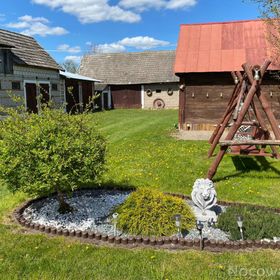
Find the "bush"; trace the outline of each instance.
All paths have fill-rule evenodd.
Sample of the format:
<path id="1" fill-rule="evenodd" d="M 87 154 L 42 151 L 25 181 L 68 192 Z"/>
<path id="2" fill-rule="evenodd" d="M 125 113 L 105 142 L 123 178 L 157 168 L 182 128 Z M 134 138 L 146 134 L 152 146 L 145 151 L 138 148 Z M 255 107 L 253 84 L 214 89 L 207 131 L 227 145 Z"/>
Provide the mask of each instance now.
<path id="1" fill-rule="evenodd" d="M 233 240 L 240 240 L 240 233 L 239 229 L 237 225 L 236 218 L 238 215 L 242 215 L 244 220 L 243 223 L 244 238 L 251 240 L 257 240 L 265 238 L 273 239 L 273 237 L 280 237 L 280 215 L 269 210 L 257 208 L 253 206 L 233 206 L 228 208 L 227 208 L 226 212 L 222 213 L 219 217 L 217 226 L 224 231 L 229 232 Z"/>
<path id="2" fill-rule="evenodd" d="M 195 225 L 195 217 L 190 208 L 183 199 L 178 198 L 163 194 L 163 193 L 155 190 L 143 189 L 139 189 L 132 193 L 124 203 L 115 211 L 119 213 L 118 223 L 118 227 L 125 232 L 135 235 L 154 236 L 169 236 L 176 233 L 177 231 L 175 224 L 174 216 L 177 214 L 181 214 L 182 218 L 182 231 L 192 229 Z"/>
<path id="3" fill-rule="evenodd" d="M 105 141 L 91 124 L 86 114 L 71 116 L 65 113 L 61 110 L 52 110 L 48 108 L 44 108 L 39 115 L 18 112 L 14 109 L 8 109 L 9 116 L 5 120 L 0 122 L 0 178 L 4 180 L 11 191 L 21 190 L 31 195 L 48 195 L 57 191 L 60 204 L 60 211 L 68 210 L 64 200 L 64 193 L 70 192 L 78 188 L 81 184 L 95 181 L 102 173 L 104 169 L 105 145 Z"/>

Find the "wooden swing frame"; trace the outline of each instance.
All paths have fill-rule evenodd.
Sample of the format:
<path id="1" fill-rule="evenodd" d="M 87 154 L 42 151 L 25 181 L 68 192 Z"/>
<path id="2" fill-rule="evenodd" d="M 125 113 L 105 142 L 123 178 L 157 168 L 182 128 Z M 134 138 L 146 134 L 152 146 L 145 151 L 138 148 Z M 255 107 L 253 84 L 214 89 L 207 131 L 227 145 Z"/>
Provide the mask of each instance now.
<path id="1" fill-rule="evenodd" d="M 263 77 L 269 66 L 272 61 L 266 60 L 261 67 L 259 66 L 250 66 L 246 63 L 242 65 L 244 71 L 243 75 L 238 71 L 231 73 L 236 85 L 225 112 L 221 120 L 214 131 L 209 141 L 211 146 L 208 152 L 208 157 L 213 156 L 214 151 L 218 144 L 220 145 L 220 149 L 208 171 L 207 178 L 212 179 L 216 172 L 220 163 L 221 162 L 229 147 L 239 146 L 239 148 L 234 154 L 240 155 L 244 154 L 244 149 L 246 155 L 259 156 L 268 156 L 280 159 L 279 154 L 276 146 L 280 146 L 280 131 L 278 123 L 268 102 L 261 89 L 261 85 Z M 253 140 L 235 140 L 234 137 L 237 131 L 243 125 L 247 125 L 256 126 L 257 129 L 263 133 L 256 134 Z M 265 121 L 255 103 L 254 98 L 257 97 L 270 125 L 276 139 L 273 141 Z M 256 120 L 247 122 L 245 120 L 245 116 L 252 114 L 252 110 Z M 227 127 L 230 127 L 228 133 L 223 141 L 220 140 Z M 266 153 L 265 150 L 266 146 L 270 146 L 272 153 Z M 258 71 L 259 77 L 255 78 L 252 71 Z M 262 146 L 260 149 L 255 149 L 256 145 Z M 246 148 L 251 148 L 253 148 L 246 151 Z M 244 104 L 241 105 L 242 99 Z"/>

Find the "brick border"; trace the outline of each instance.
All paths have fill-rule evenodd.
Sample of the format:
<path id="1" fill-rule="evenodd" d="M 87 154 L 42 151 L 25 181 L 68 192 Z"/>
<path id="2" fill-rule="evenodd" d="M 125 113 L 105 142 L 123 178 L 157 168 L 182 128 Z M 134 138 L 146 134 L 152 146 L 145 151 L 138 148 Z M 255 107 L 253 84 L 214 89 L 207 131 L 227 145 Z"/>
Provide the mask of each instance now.
<path id="1" fill-rule="evenodd" d="M 108 235 L 93 231 L 69 230 L 46 226 L 25 219 L 22 215 L 23 211 L 30 205 L 46 198 L 45 196 L 27 201 L 15 209 L 13 213 L 13 216 L 18 223 L 26 228 L 31 232 L 40 232 L 55 236 L 63 236 L 69 238 L 75 238 L 83 242 L 92 243 L 99 245 L 106 245 L 130 248 L 140 247 L 159 248 L 172 250 L 177 249 L 183 250 L 188 249 L 200 250 L 200 239 L 197 238 L 193 240 L 187 240 L 183 238 L 171 237 L 163 237 L 133 236 L 124 237 Z M 264 249 L 280 249 L 280 242 L 263 242 L 259 240 L 230 241 L 212 240 L 213 239 L 208 240 L 203 240 L 203 250 L 214 252 L 251 250 Z M 218 204 L 224 206 L 243 206 L 249 204 L 243 203 L 218 201 Z M 273 208 L 250 204 L 260 209 L 267 209 L 280 214 L 280 208 Z M 182 194 L 168 192 L 167 194 L 184 199 L 190 199 L 190 196 Z M 92 189 L 83 189 L 87 191 Z"/>

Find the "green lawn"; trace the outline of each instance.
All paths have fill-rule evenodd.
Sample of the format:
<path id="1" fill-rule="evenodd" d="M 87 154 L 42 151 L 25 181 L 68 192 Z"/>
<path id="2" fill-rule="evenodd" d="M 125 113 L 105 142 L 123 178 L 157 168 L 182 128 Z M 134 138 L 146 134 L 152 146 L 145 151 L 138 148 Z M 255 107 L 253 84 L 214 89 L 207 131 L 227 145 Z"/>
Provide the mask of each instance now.
<path id="1" fill-rule="evenodd" d="M 11 195 L 3 185 L 0 189 L 0 271 L 1 279 L 233 279 L 245 279 L 245 274 L 247 279 L 280 279 L 280 252 L 269 250 L 238 253 L 232 252 L 216 254 L 207 252 L 185 251 L 180 252 L 145 249 L 128 250 L 124 249 L 92 246 L 63 238 L 51 238 L 45 235 L 24 233 L 24 229 L 12 223 L 8 216 L 14 208 L 27 197 L 22 194 Z M 177 110 L 155 111 L 127 110 L 116 110 L 114 111 L 97 113 L 92 115 L 93 120 L 97 121 L 99 128 L 108 140 L 107 163 L 108 171 L 103 179 L 103 184 L 116 186 L 133 187 L 145 186 L 162 190 L 190 194 L 194 180 L 205 176 L 212 160 L 207 159 L 208 142 L 182 141 L 176 140 L 170 136 L 177 121 Z M 276 207 L 280 207 L 280 162 L 270 159 L 266 159 L 261 162 L 251 158 L 246 159 L 241 162 L 239 158 L 225 157 L 214 179 L 217 187 L 218 199 L 244 202 Z"/>

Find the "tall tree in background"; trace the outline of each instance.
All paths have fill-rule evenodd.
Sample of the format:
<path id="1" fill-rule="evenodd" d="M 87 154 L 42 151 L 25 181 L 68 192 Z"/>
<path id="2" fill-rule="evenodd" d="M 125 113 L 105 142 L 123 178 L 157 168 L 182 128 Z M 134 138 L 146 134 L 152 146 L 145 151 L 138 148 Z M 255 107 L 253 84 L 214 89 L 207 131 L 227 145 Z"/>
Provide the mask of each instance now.
<path id="1" fill-rule="evenodd" d="M 63 68 L 64 69 L 69 72 L 73 73 L 77 73 L 79 68 L 78 62 L 77 64 L 74 60 L 69 60 L 71 59 L 67 60 L 63 63 L 61 65 Z"/>
<path id="2" fill-rule="evenodd" d="M 280 62 L 280 0 L 250 0 L 257 3 L 258 2 L 261 13 L 262 18 L 267 21 L 268 31 L 268 39 L 272 45 L 275 53 L 275 58 L 278 59 L 279 64 Z"/>

